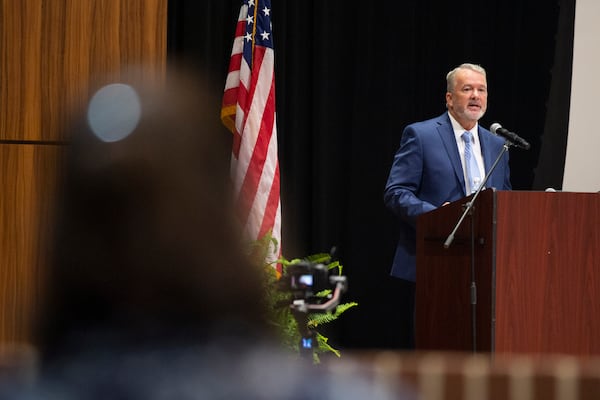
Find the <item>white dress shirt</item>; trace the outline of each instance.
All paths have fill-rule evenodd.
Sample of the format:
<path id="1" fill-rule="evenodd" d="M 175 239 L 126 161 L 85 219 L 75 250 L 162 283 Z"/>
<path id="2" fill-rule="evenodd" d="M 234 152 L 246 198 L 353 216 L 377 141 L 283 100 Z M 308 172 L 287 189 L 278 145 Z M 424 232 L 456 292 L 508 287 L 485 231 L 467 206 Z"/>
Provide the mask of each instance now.
<path id="1" fill-rule="evenodd" d="M 465 144 L 462 138 L 462 134 L 466 131 L 454 118 L 450 113 L 448 113 L 451 122 L 459 152 L 463 170 L 463 174 L 466 184 L 466 193 L 471 193 L 471 189 L 466 175 L 466 168 L 464 155 L 465 151 Z M 472 134 L 473 139 L 472 148 L 473 156 L 475 157 L 479 170 L 481 179 L 485 178 L 485 170 L 478 133 L 478 124 L 476 123 L 474 127 L 469 130 Z"/>

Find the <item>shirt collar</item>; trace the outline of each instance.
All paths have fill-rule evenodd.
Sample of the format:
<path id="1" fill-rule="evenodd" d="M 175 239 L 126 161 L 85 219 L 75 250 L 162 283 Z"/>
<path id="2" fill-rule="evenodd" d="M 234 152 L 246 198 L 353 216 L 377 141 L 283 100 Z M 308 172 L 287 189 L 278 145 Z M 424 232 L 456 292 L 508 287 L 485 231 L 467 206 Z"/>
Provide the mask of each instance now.
<path id="1" fill-rule="evenodd" d="M 460 138 L 463 133 L 468 130 L 463 128 L 457 120 L 453 117 L 451 113 L 448 112 L 448 116 L 449 116 L 452 127 L 456 137 Z M 478 140 L 478 124 L 477 122 L 473 128 L 469 130 L 472 134 L 474 138 L 474 141 L 477 142 Z"/>

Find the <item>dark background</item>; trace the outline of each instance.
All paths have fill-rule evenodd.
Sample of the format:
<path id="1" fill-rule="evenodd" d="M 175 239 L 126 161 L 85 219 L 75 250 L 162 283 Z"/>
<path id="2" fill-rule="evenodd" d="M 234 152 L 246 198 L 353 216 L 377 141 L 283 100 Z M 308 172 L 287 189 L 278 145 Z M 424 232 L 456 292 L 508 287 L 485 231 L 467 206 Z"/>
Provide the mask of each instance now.
<path id="1" fill-rule="evenodd" d="M 485 127 L 497 121 L 533 144 L 529 151 L 511 148 L 511 180 L 515 190 L 542 190 L 548 187 L 561 188 L 568 126 L 575 0 L 490 0 L 486 2 L 434 0 L 370 0 L 355 8 L 340 0 L 271 0 L 276 60 L 276 97 L 283 218 L 283 252 L 288 259 L 330 250 L 334 245 L 350 284 L 345 300 L 359 301 L 359 307 L 349 311 L 326 332 L 335 348 L 403 348 L 407 347 L 405 294 L 401 283 L 388 276 L 397 237 L 394 217 L 383 206 L 382 193 L 403 127 L 408 123 L 433 117 L 445 111 L 445 74 L 463 61 L 481 64 L 488 72 L 489 101 L 487 113 L 480 122 Z M 241 0 L 169 0 L 168 55 L 170 63 L 190 65 L 219 85 L 224 85 Z M 220 102 L 213 109 L 217 119 L 220 112 Z"/>

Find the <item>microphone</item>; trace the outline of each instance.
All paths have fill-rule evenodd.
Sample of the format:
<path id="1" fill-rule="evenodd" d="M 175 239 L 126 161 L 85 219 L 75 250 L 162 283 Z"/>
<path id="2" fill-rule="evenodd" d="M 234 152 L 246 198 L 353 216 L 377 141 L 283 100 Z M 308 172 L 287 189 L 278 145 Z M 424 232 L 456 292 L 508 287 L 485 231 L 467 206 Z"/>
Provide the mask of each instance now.
<path id="1" fill-rule="evenodd" d="M 530 144 L 527 141 L 520 137 L 515 133 L 511 132 L 504 128 L 498 123 L 493 123 L 490 127 L 490 131 L 496 135 L 501 136 L 508 140 L 517 147 L 527 150 L 530 148 Z"/>

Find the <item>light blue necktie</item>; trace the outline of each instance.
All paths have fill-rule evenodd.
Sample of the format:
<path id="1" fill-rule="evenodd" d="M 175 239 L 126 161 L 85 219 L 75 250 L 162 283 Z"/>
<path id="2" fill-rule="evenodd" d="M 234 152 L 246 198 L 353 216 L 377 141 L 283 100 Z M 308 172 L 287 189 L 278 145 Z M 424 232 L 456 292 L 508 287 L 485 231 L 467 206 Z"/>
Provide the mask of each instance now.
<path id="1" fill-rule="evenodd" d="M 472 149 L 472 134 L 470 131 L 466 131 L 462 134 L 462 138 L 465 143 L 465 153 L 464 151 L 466 173 L 468 184 L 466 190 L 468 194 L 474 193 L 478 188 L 481 182 L 481 178 L 479 170 L 476 159 L 473 154 Z"/>

